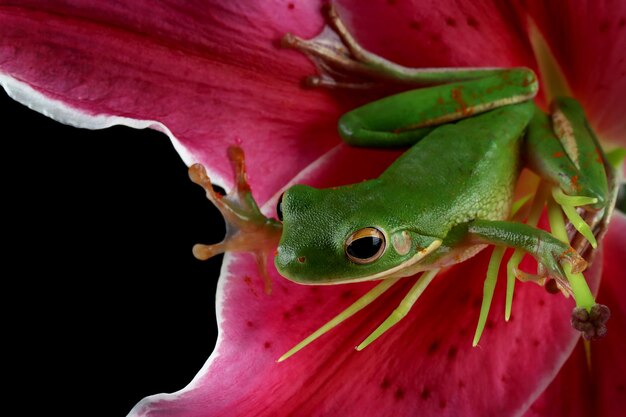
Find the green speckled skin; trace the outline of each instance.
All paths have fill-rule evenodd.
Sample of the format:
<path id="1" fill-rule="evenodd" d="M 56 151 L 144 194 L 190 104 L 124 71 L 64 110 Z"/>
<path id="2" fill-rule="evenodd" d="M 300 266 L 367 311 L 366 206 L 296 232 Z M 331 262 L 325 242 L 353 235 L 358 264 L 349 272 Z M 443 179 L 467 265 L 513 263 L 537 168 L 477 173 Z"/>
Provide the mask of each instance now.
<path id="1" fill-rule="evenodd" d="M 526 237 L 536 237 L 535 229 L 497 222 L 508 218 L 515 185 L 527 151 L 526 131 L 533 117 L 544 117 L 531 100 L 537 88 L 534 74 L 528 70 L 500 71 L 486 78 L 401 93 L 364 106 L 343 116 L 339 123 L 339 131 L 346 142 L 358 146 L 412 146 L 378 178 L 352 185 L 327 189 L 316 189 L 298 184 L 285 192 L 282 202 L 283 232 L 275 261 L 278 271 L 287 278 L 304 284 L 328 284 L 411 275 L 418 271 L 453 264 L 474 254 L 486 243 L 494 242 L 539 252 L 517 236 L 502 240 L 502 230 L 517 230 Z M 345 241 L 352 233 L 366 227 L 375 227 L 384 233 L 387 244 L 384 254 L 373 263 L 357 265 L 345 256 Z M 550 178 L 564 177 L 560 182 L 571 183 L 571 175 L 584 176 L 570 163 L 566 165 L 567 174 L 555 172 L 550 164 L 539 166 L 540 175 Z M 440 247 L 416 265 L 401 267 L 419 251 L 437 239 L 444 241 Z M 394 237 L 409 235 L 411 247 L 403 256 L 392 244 Z M 552 135 L 553 147 L 563 149 L 557 138 Z M 545 154 L 532 156 L 536 160 L 551 157 Z M 569 245 L 554 243 L 557 247 L 568 249 Z M 584 188 L 582 194 L 596 194 Z M 471 227 L 480 220 L 480 227 Z"/>
<path id="2" fill-rule="evenodd" d="M 403 222 L 415 230 L 419 230 L 428 235 L 444 238 L 451 226 L 477 218 L 488 219 L 502 219 L 508 216 L 509 204 L 519 169 L 519 156 L 522 134 L 533 112 L 532 103 L 527 103 L 504 107 L 485 114 L 440 127 L 406 152 L 387 170 L 381 175 L 380 180 L 384 185 L 379 193 L 379 197 L 387 199 L 392 207 L 401 206 L 403 201 L 407 202 Z M 393 196 L 382 196 L 384 188 L 396 190 Z M 449 138 L 454 138 L 453 147 Z"/>

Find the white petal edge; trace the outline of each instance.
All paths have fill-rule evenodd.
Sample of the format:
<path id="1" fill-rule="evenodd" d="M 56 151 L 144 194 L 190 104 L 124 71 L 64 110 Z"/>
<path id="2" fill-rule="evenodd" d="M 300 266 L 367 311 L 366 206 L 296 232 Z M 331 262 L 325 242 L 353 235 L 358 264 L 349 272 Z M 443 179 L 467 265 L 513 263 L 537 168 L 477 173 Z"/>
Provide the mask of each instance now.
<path id="1" fill-rule="evenodd" d="M 0 72 L 0 84 L 11 98 L 33 110 L 61 123 L 75 127 L 95 130 L 108 128 L 117 125 L 121 125 L 139 129 L 151 128 L 167 135 L 176 151 L 188 167 L 197 161 L 193 155 L 176 137 L 167 126 L 157 120 L 143 120 L 104 114 L 90 114 L 71 106 L 59 100 L 52 99 L 29 85 L 5 73 Z M 208 167 L 205 167 L 213 183 L 223 186 L 230 183 Z"/>
<path id="2" fill-rule="evenodd" d="M 151 404 L 160 401 L 172 401 L 186 392 L 192 390 L 199 385 L 200 380 L 208 371 L 213 361 L 219 357 L 219 349 L 223 339 L 222 327 L 223 319 L 222 315 L 225 289 L 227 280 L 231 279 L 229 272 L 230 265 L 237 256 L 227 252 L 224 257 L 218 280 L 216 292 L 216 310 L 217 332 L 217 338 L 215 346 L 212 352 L 202 367 L 188 384 L 183 388 L 173 393 L 164 393 L 151 395 L 140 400 L 128 413 L 127 417 L 147 417 Z"/>
<path id="3" fill-rule="evenodd" d="M 58 100 L 53 99 L 34 89 L 30 85 L 0 71 L 0 84 L 12 99 L 58 122 L 75 127 L 95 130 L 108 128 L 117 125 L 122 125 L 138 129 L 150 128 L 161 132 L 167 135 L 184 163 L 188 166 L 197 161 L 192 154 L 163 123 L 153 120 L 143 120 L 104 114 L 92 115 Z M 150 404 L 161 400 L 170 401 L 182 394 L 197 387 L 200 380 L 206 373 L 215 359 L 219 356 L 219 348 L 222 342 L 223 305 L 226 282 L 230 279 L 229 268 L 236 256 L 228 253 L 224 257 L 216 292 L 216 313 L 218 332 L 217 340 L 213 351 L 203 366 L 189 384 L 180 390 L 170 394 L 157 394 L 146 397 L 136 404 L 129 413 L 127 417 L 137 417 L 144 416 L 149 409 Z M 264 204 L 262 209 L 265 213 L 273 208 L 274 201 L 279 197 L 283 190 L 306 177 L 315 171 L 335 154 L 342 145 L 338 145 L 327 152 L 313 162 L 296 176 L 268 201 Z M 227 184 L 222 177 L 207 167 L 208 172 L 213 182 L 220 185 Z"/>
<path id="4" fill-rule="evenodd" d="M 181 395 L 198 387 L 201 379 L 208 371 L 214 360 L 219 357 L 220 346 L 223 341 L 222 325 L 224 320 L 223 317 L 223 310 L 225 294 L 225 290 L 228 280 L 235 279 L 229 270 L 232 263 L 239 256 L 249 256 L 246 254 L 237 254 L 228 253 L 224 256 L 216 291 L 216 305 L 217 339 L 213 351 L 202 367 L 188 385 L 178 391 L 171 393 L 167 393 L 155 394 L 144 398 L 132 408 L 127 417 L 145 417 L 150 410 L 150 404 L 161 401 L 172 401 Z M 343 145 L 340 144 L 332 148 L 314 161 L 305 168 L 262 206 L 261 210 L 266 213 L 274 208 L 275 202 L 281 194 L 283 190 L 298 182 L 302 182 L 302 180 L 328 162 L 339 150 Z"/>

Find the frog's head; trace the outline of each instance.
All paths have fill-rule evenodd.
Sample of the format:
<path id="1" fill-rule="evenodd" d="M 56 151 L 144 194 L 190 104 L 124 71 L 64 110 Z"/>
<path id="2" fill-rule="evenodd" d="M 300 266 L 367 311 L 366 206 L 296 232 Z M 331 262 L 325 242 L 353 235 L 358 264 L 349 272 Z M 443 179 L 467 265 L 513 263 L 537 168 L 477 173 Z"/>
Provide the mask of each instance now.
<path id="1" fill-rule="evenodd" d="M 404 207 L 394 207 L 394 203 L 380 196 L 374 180 L 347 186 L 328 189 L 318 189 L 301 185 L 293 186 L 284 193 L 277 206 L 278 217 L 283 221 L 283 231 L 274 263 L 281 275 L 293 281 L 305 284 L 329 284 L 370 280 L 399 275 L 404 270 L 419 263 L 424 257 L 439 247 L 441 240 L 407 229 L 405 220 L 398 214 L 408 212 Z"/>

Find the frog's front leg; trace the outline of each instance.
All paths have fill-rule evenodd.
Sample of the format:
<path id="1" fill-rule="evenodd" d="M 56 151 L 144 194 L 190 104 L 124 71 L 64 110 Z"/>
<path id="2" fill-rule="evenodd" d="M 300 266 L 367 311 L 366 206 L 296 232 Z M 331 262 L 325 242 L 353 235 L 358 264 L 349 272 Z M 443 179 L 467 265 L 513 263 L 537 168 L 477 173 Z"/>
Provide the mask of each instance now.
<path id="1" fill-rule="evenodd" d="M 215 192 L 204 167 L 200 164 L 194 164 L 189 169 L 190 180 L 204 188 L 207 197 L 221 212 L 226 222 L 226 236 L 222 242 L 210 245 L 196 244 L 193 248 L 193 254 L 197 259 L 205 260 L 223 252 L 249 252 L 254 254 L 259 273 L 264 279 L 266 293 L 271 293 L 271 282 L 267 270 L 267 257 L 275 248 L 280 238 L 282 227 L 278 221 L 264 216 L 259 209 L 252 195 L 246 176 L 243 149 L 231 146 L 228 150 L 228 156 L 232 164 L 235 176 L 235 186 L 232 192 L 224 196 Z"/>
<path id="2" fill-rule="evenodd" d="M 572 326 L 581 332 L 586 339 L 595 339 L 603 337 L 606 333 L 606 328 L 605 324 L 610 315 L 608 307 L 596 303 L 592 294 L 581 273 L 586 268 L 587 263 L 570 245 L 547 232 L 524 224 L 504 221 L 475 220 L 462 227 L 467 227 L 467 236 L 472 243 L 490 244 L 516 248 L 531 254 L 545 270 L 548 275 L 563 283 L 571 290 L 577 305 L 572 314 Z M 479 325 L 476 339 L 480 337 L 482 330 Z"/>

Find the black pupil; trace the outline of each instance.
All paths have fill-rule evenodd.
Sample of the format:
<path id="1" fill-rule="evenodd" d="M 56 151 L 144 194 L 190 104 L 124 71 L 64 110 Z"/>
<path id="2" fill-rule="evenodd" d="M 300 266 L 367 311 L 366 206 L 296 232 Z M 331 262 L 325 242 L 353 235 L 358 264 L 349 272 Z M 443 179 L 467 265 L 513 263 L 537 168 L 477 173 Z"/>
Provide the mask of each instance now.
<path id="1" fill-rule="evenodd" d="M 353 241 L 349 245 L 346 250 L 349 255 L 355 258 L 360 259 L 367 259 L 375 256 L 383 243 L 382 239 L 374 236 L 366 236 Z"/>
<path id="2" fill-rule="evenodd" d="M 282 222 L 283 220 L 283 216 L 282 205 L 284 193 L 280 196 L 278 203 L 277 204 L 276 212 L 277 210 L 277 215 L 278 219 Z"/>

